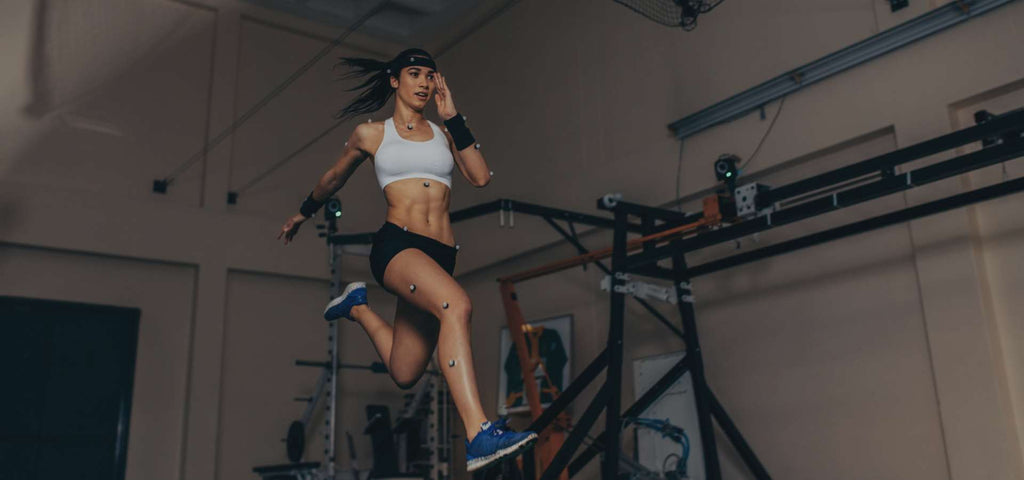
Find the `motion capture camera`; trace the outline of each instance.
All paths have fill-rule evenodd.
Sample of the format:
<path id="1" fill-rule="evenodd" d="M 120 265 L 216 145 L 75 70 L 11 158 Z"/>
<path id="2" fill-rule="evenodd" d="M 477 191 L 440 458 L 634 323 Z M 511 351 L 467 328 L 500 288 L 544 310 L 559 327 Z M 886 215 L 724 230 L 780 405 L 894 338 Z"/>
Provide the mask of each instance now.
<path id="1" fill-rule="evenodd" d="M 615 207 L 622 198 L 622 193 L 608 193 L 603 195 L 599 201 L 599 208 L 607 209 L 610 210 L 615 208 Z"/>
<path id="2" fill-rule="evenodd" d="M 727 183 L 731 181 L 734 182 L 738 176 L 737 162 L 739 163 L 740 158 L 732 154 L 723 154 L 716 160 L 714 164 L 716 179 Z"/>
<path id="3" fill-rule="evenodd" d="M 342 213 L 342 207 L 341 202 L 338 198 L 332 197 L 326 202 L 325 206 L 326 218 L 331 219 L 340 217 Z"/>
<path id="4" fill-rule="evenodd" d="M 740 163 L 740 158 L 732 154 L 723 154 L 714 162 L 715 175 L 717 180 L 724 183 L 726 187 L 726 195 L 731 196 L 736 188 L 736 181 L 739 175 L 737 164 Z"/>

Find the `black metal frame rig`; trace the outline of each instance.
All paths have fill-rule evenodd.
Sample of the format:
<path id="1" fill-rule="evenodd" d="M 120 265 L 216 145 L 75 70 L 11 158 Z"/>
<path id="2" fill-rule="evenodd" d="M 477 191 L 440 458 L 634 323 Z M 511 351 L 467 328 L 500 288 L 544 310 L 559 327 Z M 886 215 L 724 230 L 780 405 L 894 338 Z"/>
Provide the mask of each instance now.
<path id="1" fill-rule="evenodd" d="M 601 372 L 607 369 L 605 383 L 588 406 L 548 468 L 541 474 L 541 480 L 555 480 L 567 466 L 572 477 L 602 451 L 614 453 L 603 457 L 602 480 L 616 480 L 618 475 L 622 418 L 638 416 L 687 371 L 691 372 L 701 432 L 707 479 L 720 480 L 721 474 L 711 420 L 715 420 L 756 479 L 771 478 L 709 387 L 705 377 L 690 284 L 695 277 L 853 235 L 1023 191 L 1024 178 L 1008 180 L 985 187 L 694 266 L 688 266 L 684 258 L 687 253 L 867 201 L 1024 156 L 1024 108 L 1001 115 L 975 115 L 980 124 L 774 189 L 754 184 L 739 186 L 735 192 L 749 192 L 754 198 L 752 207 L 738 209 L 727 225 L 684 238 L 675 238 L 659 248 L 654 241 L 645 243 L 638 253 L 628 254 L 627 233 L 650 235 L 702 219 L 703 213 L 690 214 L 620 201 L 608 194 L 597 201 L 599 209 L 613 212 L 613 219 L 501 199 L 451 213 L 453 223 L 496 211 L 524 213 L 542 217 L 582 253 L 587 253 L 575 234 L 572 222 L 614 229 L 611 268 L 598 261 L 592 262 L 612 277 L 610 325 L 606 347 L 528 428 L 538 432 L 549 426 Z M 673 281 L 682 327 L 681 331 L 640 298 L 632 297 L 685 342 L 687 354 L 629 408 L 621 411 L 623 337 L 626 273 Z M 897 174 L 897 166 L 981 140 L 983 149 Z M 603 409 L 606 413 L 605 431 L 573 460 L 573 457 Z M 372 243 L 372 233 L 328 236 L 329 244 Z M 535 478 L 533 452 L 528 450 L 523 462 L 525 479 Z M 656 262 L 671 258 L 672 268 L 660 268 Z M 555 222 L 556 218 L 569 222 L 570 233 Z"/>

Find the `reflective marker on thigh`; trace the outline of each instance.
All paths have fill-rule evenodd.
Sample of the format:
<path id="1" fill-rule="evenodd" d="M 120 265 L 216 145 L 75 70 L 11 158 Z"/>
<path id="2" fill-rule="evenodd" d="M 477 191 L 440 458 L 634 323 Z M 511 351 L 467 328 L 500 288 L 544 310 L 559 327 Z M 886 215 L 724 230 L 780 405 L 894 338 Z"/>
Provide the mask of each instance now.
<path id="1" fill-rule="evenodd" d="M 409 288 L 411 292 L 414 292 L 416 288 L 416 286 L 415 284 L 411 284 Z"/>
<path id="2" fill-rule="evenodd" d="M 449 361 L 449 365 L 450 367 L 454 367 L 456 363 L 457 362 L 453 359 Z"/>
<path id="3" fill-rule="evenodd" d="M 443 302 L 442 307 L 443 309 L 447 309 L 449 306 L 448 302 Z"/>

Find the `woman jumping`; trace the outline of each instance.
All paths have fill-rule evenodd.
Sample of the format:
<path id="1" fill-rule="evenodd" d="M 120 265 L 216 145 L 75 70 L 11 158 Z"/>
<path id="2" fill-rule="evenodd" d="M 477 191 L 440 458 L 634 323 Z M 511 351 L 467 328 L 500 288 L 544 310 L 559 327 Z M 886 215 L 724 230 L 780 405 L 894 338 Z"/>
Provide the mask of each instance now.
<path id="1" fill-rule="evenodd" d="M 358 124 L 338 160 L 323 176 L 299 208 L 300 213 L 288 219 L 278 237 L 289 243 L 303 222 L 312 216 L 350 177 L 363 160 L 371 159 L 387 203 L 386 223 L 374 234 L 370 258 L 371 271 L 378 284 L 398 298 L 393 327 L 368 307 L 364 282 L 350 283 L 323 313 L 328 322 L 343 317 L 359 323 L 369 335 L 394 382 L 404 390 L 412 387 L 424 373 L 434 348 L 466 430 L 467 470 L 472 471 L 508 458 L 531 446 L 537 439 L 536 432 L 513 432 L 506 429 L 504 420 L 488 422 L 479 399 L 471 349 L 470 320 L 472 308 L 467 294 L 453 278 L 457 250 L 449 218 L 451 178 L 455 166 L 474 187 L 487 186 L 492 176 L 475 140 L 455 107 L 451 92 L 429 53 L 419 49 L 407 49 L 389 62 L 358 58 L 342 58 L 342 63 L 353 69 L 345 78 L 370 77 L 355 89 L 363 92 L 337 115 L 340 119 L 381 110 L 393 94 L 395 98 L 393 117 L 383 121 Z M 432 94 L 445 127 L 444 131 L 424 117 L 424 111 Z"/>

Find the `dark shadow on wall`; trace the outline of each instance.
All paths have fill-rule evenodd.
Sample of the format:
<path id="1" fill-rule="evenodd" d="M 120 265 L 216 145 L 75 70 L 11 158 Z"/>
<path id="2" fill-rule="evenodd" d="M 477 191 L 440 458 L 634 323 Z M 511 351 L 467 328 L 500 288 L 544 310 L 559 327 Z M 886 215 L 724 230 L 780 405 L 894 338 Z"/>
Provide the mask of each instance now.
<path id="1" fill-rule="evenodd" d="M 34 12 L 34 32 L 31 48 L 30 62 L 28 71 L 30 76 L 30 83 L 32 90 L 29 102 L 22 111 L 33 118 L 41 117 L 50 111 L 51 101 L 49 94 L 51 89 L 47 83 L 49 76 L 47 72 L 44 52 L 46 51 L 47 40 L 46 31 L 46 22 L 49 0 L 36 0 Z"/>

